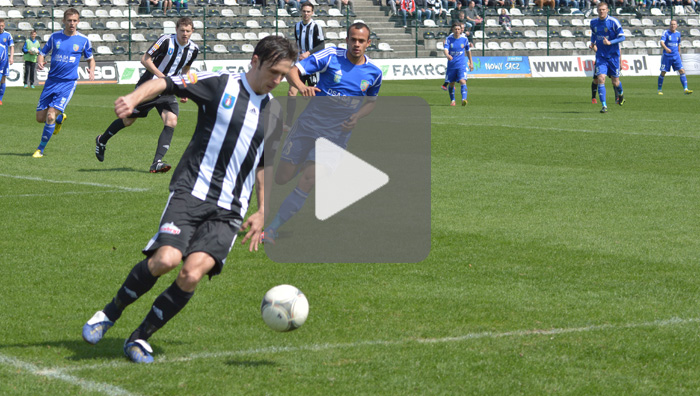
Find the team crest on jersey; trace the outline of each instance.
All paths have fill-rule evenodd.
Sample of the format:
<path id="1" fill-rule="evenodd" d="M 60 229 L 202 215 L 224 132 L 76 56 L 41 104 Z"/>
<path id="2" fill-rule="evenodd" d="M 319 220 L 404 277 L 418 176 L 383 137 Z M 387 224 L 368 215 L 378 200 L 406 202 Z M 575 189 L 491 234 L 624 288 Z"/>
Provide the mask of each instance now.
<path id="1" fill-rule="evenodd" d="M 235 98 L 231 95 L 227 93 L 226 93 L 223 98 L 221 104 L 222 107 L 226 109 L 230 109 L 232 108 L 235 101 Z"/>
<path id="2" fill-rule="evenodd" d="M 172 55 L 174 51 L 173 50 L 172 48 L 169 48 L 167 53 L 169 54 L 167 55 Z"/>
<path id="3" fill-rule="evenodd" d="M 334 78 L 334 83 L 340 83 L 340 82 L 342 78 L 342 72 L 343 71 L 339 70 L 335 73 Z"/>
<path id="4" fill-rule="evenodd" d="M 57 50 L 58 48 L 59 50 L 61 43 L 61 41 L 59 40 L 57 40 L 55 45 Z"/>
<path id="5" fill-rule="evenodd" d="M 463 49 L 465 45 L 464 44 L 460 44 L 460 47 Z"/>
<path id="6" fill-rule="evenodd" d="M 73 47 L 73 51 L 77 51 L 79 50 L 79 46 L 78 44 L 74 44 Z"/>
<path id="7" fill-rule="evenodd" d="M 370 84 L 369 81 L 365 80 L 362 80 L 360 85 L 361 91 L 365 92 L 368 88 Z"/>

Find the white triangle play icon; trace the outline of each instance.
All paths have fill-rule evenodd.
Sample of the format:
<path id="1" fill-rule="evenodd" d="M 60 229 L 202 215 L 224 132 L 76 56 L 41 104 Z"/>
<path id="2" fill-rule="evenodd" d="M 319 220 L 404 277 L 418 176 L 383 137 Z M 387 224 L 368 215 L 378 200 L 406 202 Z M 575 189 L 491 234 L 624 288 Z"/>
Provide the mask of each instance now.
<path id="1" fill-rule="evenodd" d="M 388 183 L 389 179 L 388 175 L 363 160 L 324 138 L 320 138 L 315 141 L 316 161 L 315 205 L 315 215 L 319 220 L 324 221 Z"/>

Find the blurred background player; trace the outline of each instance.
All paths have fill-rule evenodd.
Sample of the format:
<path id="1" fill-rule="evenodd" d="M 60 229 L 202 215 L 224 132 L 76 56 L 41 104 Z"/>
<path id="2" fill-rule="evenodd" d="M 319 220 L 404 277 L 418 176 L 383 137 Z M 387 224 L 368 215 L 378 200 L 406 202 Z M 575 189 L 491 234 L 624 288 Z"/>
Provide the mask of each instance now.
<path id="1" fill-rule="evenodd" d="M 14 55 L 14 42 L 11 33 L 5 31 L 5 23 L 4 19 L 0 19 L 0 44 L 4 45 L 7 51 L 7 55 L 8 67 L 14 63 L 13 59 Z M 2 101 L 6 88 L 6 79 L 7 73 L 4 73 L 0 81 L 0 105 L 2 105 Z"/>
<path id="2" fill-rule="evenodd" d="M 82 56 L 88 61 L 89 79 L 94 81 L 95 61 L 93 57 L 91 44 L 87 37 L 77 31 L 77 27 L 79 20 L 79 12 L 73 7 L 64 12 L 63 22 L 64 30 L 52 34 L 38 56 L 37 65 L 39 70 L 43 70 L 45 63 L 45 56 L 51 53 L 51 67 L 36 109 L 36 121 L 44 124 L 41 141 L 33 155 L 34 159 L 43 157 L 44 149 L 53 135 L 59 133 L 66 118 L 64 112 L 74 93 L 77 85 L 79 63 Z"/>
<path id="3" fill-rule="evenodd" d="M 36 66 L 40 45 L 40 41 L 36 38 L 37 34 L 36 30 L 32 30 L 30 37 L 26 39 L 22 49 L 24 56 L 24 89 L 29 87 L 34 88 L 36 70 Z"/>
<path id="4" fill-rule="evenodd" d="M 694 91 L 688 89 L 687 78 L 682 64 L 680 46 L 681 48 L 681 32 L 677 31 L 678 22 L 671 19 L 669 29 L 664 31 L 660 40 L 661 47 L 663 48 L 660 72 L 658 79 L 658 94 L 663 96 L 662 89 L 664 78 L 667 72 L 674 70 L 679 73 L 681 83 L 685 94 L 690 94 Z"/>
<path id="5" fill-rule="evenodd" d="M 176 34 L 163 34 L 140 59 L 146 70 L 137 83 L 136 88 L 150 80 L 167 76 L 186 75 L 199 52 L 198 47 L 190 38 L 193 32 L 193 21 L 187 17 L 183 17 L 176 22 Z M 152 164 L 149 169 L 150 173 L 163 173 L 170 170 L 172 166 L 162 161 L 169 148 L 177 122 L 179 107 L 176 97 L 172 95 L 163 95 L 143 103 L 136 107 L 132 115 L 123 119 L 119 118 L 113 121 L 103 134 L 96 136 L 95 156 L 100 162 L 104 161 L 107 142 L 121 130 L 132 125 L 139 118 L 145 118 L 153 107 L 157 110 L 163 121 L 164 126 L 159 137 L 157 149 Z M 184 103 L 188 100 L 184 96 L 180 101 Z"/>
<path id="6" fill-rule="evenodd" d="M 271 92 L 289 72 L 297 55 L 294 45 L 286 39 L 278 36 L 268 36 L 257 43 L 252 56 L 250 70 L 245 73 L 191 73 L 186 76 L 170 76 L 147 81 L 133 92 L 115 101 L 115 113 L 120 117 L 129 117 L 138 104 L 162 94 L 190 97 L 199 107 L 196 129 L 173 175 L 170 185 L 170 194 L 158 231 L 142 251 L 148 257 L 133 267 L 114 297 L 101 311 L 97 311 L 83 327 L 82 336 L 87 343 L 96 344 L 121 316 L 124 309 L 153 288 L 158 279 L 184 262 L 174 282 L 157 297 L 143 321 L 124 343 L 123 352 L 134 363 L 151 363 L 153 350 L 148 342 L 150 337 L 183 309 L 193 295 L 198 284 L 207 275 L 213 277 L 221 272 L 239 231 L 249 229 L 241 243 L 250 242 L 249 251 L 258 250 L 264 219 L 264 183 L 263 154 L 266 117 L 262 114 L 272 98 Z M 243 221 L 256 184 L 258 210 Z M 281 125 L 281 120 L 275 119 L 274 125 Z M 228 183 L 236 179 L 240 183 Z"/>
<path id="7" fill-rule="evenodd" d="M 0 45 L 0 77 L 4 80 L 9 71 L 8 54 L 7 49 L 1 42 Z"/>
<path id="8" fill-rule="evenodd" d="M 447 37 L 443 46 L 445 55 L 448 59 L 446 73 L 446 78 L 449 82 L 448 90 L 451 101 L 450 106 L 455 106 L 455 84 L 458 80 L 461 86 L 462 106 L 467 106 L 467 87 L 466 83 L 467 77 L 467 65 L 464 58 L 468 56 L 468 66 L 470 71 L 473 71 L 473 66 L 469 42 L 466 36 L 461 36 L 462 28 L 460 23 L 456 21 L 452 23 L 452 34 Z"/>
<path id="9" fill-rule="evenodd" d="M 274 243 L 280 227 L 302 208 L 315 183 L 316 167 L 315 141 L 322 136 L 341 148 L 346 148 L 352 130 L 359 119 L 371 113 L 376 102 L 368 97 L 376 97 L 381 87 L 382 75 L 381 69 L 369 60 L 365 52 L 370 43 L 370 28 L 365 23 L 353 23 L 347 30 L 347 50 L 334 47 L 322 50 L 299 62 L 292 68 L 287 78 L 290 84 L 295 86 L 304 97 L 315 96 L 330 96 L 337 100 L 325 99 L 312 99 L 292 128 L 283 147 L 281 159 L 275 175 L 275 183 L 285 184 L 301 173 L 296 187 L 284 200 L 270 224 L 266 228 L 263 238 L 265 243 Z M 319 81 L 316 87 L 305 86 L 300 77 L 320 72 Z"/>
<path id="10" fill-rule="evenodd" d="M 622 85 L 620 81 L 620 49 L 619 43 L 626 40 L 620 22 L 616 19 L 608 15 L 609 8 L 606 3 L 602 2 L 597 5 L 598 18 L 592 19 L 590 23 L 591 31 L 591 43 L 589 49 L 596 45 L 596 66 L 594 74 L 598 76 L 598 93 L 602 106 L 600 113 L 606 113 L 607 111 L 605 80 L 606 75 L 611 73 L 614 88 L 618 96 L 617 102 L 621 107 L 624 103 L 624 98 Z"/>
<path id="11" fill-rule="evenodd" d="M 298 61 L 304 60 L 314 53 L 324 49 L 325 43 L 322 27 L 315 22 L 312 18 L 314 10 L 314 5 L 309 2 L 304 2 L 301 7 L 301 14 L 302 20 L 294 25 L 294 35 L 299 53 Z M 290 98 L 287 103 L 287 116 L 285 126 L 292 125 L 296 107 L 296 100 Z M 308 86 L 315 86 L 317 78 L 317 74 L 302 76 L 302 82 Z M 288 92 L 288 96 L 295 97 L 298 92 L 297 88 L 290 84 Z"/>

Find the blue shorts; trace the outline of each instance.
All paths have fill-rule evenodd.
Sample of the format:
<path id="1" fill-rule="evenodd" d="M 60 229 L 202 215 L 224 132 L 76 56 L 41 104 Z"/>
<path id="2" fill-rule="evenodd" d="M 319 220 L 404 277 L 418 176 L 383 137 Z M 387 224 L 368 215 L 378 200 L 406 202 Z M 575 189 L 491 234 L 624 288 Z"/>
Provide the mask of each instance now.
<path id="1" fill-rule="evenodd" d="M 59 81 L 48 79 L 46 81 L 37 106 L 36 111 L 40 111 L 52 107 L 62 112 L 64 111 L 72 97 L 77 85 L 77 81 Z"/>
<path id="2" fill-rule="evenodd" d="M 673 70 L 676 71 L 683 69 L 682 61 L 680 56 L 676 54 L 677 55 L 669 55 L 663 54 L 662 57 L 660 71 L 665 72 L 669 72 Z"/>
<path id="3" fill-rule="evenodd" d="M 446 71 L 446 81 L 451 82 L 457 82 L 461 80 L 467 80 L 467 74 L 466 67 L 462 68 L 460 68 L 452 69 L 448 68 Z"/>
<path id="4" fill-rule="evenodd" d="M 2 64 L 0 64 L 0 78 L 4 77 L 8 75 L 9 67 L 9 62 L 5 62 Z"/>
<path id="5" fill-rule="evenodd" d="M 601 59 L 597 58 L 596 63 L 595 75 L 605 74 L 613 78 L 618 78 L 620 75 L 620 70 L 619 59 Z"/>

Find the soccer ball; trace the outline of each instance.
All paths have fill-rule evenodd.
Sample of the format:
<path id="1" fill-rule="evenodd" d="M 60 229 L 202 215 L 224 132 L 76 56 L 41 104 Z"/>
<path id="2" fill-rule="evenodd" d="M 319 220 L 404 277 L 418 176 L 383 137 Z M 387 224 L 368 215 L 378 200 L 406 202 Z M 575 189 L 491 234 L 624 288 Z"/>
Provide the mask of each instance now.
<path id="1" fill-rule="evenodd" d="M 308 316 L 309 308 L 308 301 L 303 293 L 295 287 L 290 285 L 280 285 L 274 287 L 267 292 L 263 298 L 261 306 L 261 314 L 264 321 L 271 329 L 281 332 L 291 331 L 296 329 L 303 325 Z"/>

